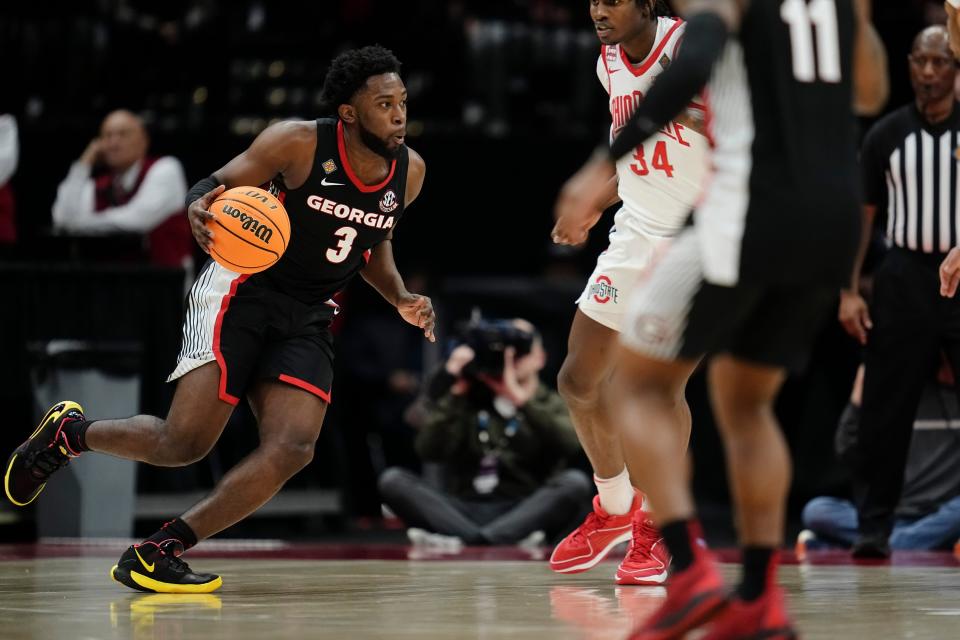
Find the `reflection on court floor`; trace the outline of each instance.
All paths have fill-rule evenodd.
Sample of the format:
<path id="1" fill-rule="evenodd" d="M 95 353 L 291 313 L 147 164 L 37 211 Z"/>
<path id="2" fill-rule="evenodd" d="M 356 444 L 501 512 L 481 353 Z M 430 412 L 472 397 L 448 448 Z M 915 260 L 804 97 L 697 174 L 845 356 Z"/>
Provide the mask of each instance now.
<path id="1" fill-rule="evenodd" d="M 519 549 L 467 549 L 463 554 L 409 560 L 409 548 L 389 546 L 298 546 L 282 544 L 244 551 L 242 546 L 200 549 L 190 560 L 197 569 L 222 573 L 225 587 L 216 594 L 171 595 L 134 593 L 111 581 L 107 571 L 122 547 L 42 545 L 23 547 L 0 546 L 0 636 L 6 640 L 55 640 L 132 638 L 139 640 L 303 638 L 534 639 L 618 640 L 659 605 L 666 592 L 662 587 L 616 587 L 612 580 L 616 562 L 604 562 L 591 572 L 571 576 L 552 574 L 544 562 Z M 892 564 L 852 565 L 842 553 L 812 554 L 809 563 L 783 566 L 780 577 L 788 589 L 794 614 L 805 638 L 954 638 L 960 613 L 960 568 L 950 554 L 915 554 L 896 556 Z M 726 578 L 733 580 L 736 567 L 724 564 Z"/>

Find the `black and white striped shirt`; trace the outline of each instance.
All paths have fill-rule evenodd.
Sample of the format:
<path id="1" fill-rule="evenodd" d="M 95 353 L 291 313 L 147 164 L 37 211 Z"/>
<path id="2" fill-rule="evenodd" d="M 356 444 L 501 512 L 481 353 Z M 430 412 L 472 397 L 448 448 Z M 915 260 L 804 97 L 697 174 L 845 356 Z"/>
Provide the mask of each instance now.
<path id="1" fill-rule="evenodd" d="M 955 103 L 953 111 L 945 121 L 932 125 L 925 122 L 914 103 L 888 115 L 876 123 L 867 134 L 861 156 L 866 204 L 877 206 L 878 215 L 886 215 L 886 236 L 893 245 L 922 253 L 943 253 L 958 245 L 958 228 L 960 224 L 960 194 L 958 190 L 958 166 L 960 162 L 960 103 Z"/>

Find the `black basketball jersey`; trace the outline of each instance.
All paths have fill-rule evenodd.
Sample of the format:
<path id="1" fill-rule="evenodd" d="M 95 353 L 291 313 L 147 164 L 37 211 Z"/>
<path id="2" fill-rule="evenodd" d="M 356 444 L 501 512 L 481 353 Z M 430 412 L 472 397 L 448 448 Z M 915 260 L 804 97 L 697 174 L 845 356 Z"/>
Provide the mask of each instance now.
<path id="1" fill-rule="evenodd" d="M 304 184 L 296 189 L 288 188 L 279 175 L 268 187 L 284 204 L 291 223 L 290 243 L 281 259 L 271 268 L 250 277 L 248 281 L 279 291 L 309 305 L 323 304 L 344 287 L 366 264 L 374 247 L 383 240 L 399 221 L 404 209 L 408 163 L 407 146 L 402 147 L 385 180 L 377 185 L 363 185 L 350 167 L 345 148 L 341 121 L 333 119 L 317 119 L 317 143 L 312 171 Z"/>
<path id="2" fill-rule="evenodd" d="M 737 38 L 730 41 L 715 68 L 707 89 L 711 111 L 715 173 L 697 215 L 697 226 L 703 226 L 704 268 L 708 281 L 728 285 L 744 282 L 784 284 L 816 284 L 841 285 L 848 281 L 860 234 L 859 186 L 856 153 L 856 124 L 852 111 L 852 68 L 854 25 L 852 0 L 752 0 L 747 8 Z"/>

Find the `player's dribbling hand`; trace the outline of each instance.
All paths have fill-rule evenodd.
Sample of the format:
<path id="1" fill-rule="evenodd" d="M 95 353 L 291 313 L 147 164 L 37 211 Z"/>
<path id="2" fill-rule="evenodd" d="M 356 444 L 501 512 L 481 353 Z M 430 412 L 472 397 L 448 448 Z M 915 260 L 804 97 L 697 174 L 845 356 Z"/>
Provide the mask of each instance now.
<path id="1" fill-rule="evenodd" d="M 556 202 L 554 211 L 556 223 L 552 232 L 552 240 L 558 244 L 579 245 L 586 241 L 589 230 L 599 219 L 597 203 L 602 201 L 609 182 L 614 174 L 614 167 L 602 154 L 596 154 L 585 165 L 564 184 Z"/>
<path id="2" fill-rule="evenodd" d="M 207 222 L 214 219 L 214 215 L 208 209 L 214 201 L 225 189 L 225 185 L 221 185 L 199 198 L 189 205 L 187 213 L 192 233 L 194 237 L 204 252 L 210 254 L 210 244 L 212 243 L 213 233 L 208 226 Z"/>
<path id="3" fill-rule="evenodd" d="M 863 345 L 867 343 L 868 331 L 873 327 L 867 303 L 859 293 L 848 290 L 842 290 L 838 317 L 846 332 Z"/>
<path id="4" fill-rule="evenodd" d="M 952 298 L 956 293 L 960 279 L 960 248 L 955 247 L 951 249 L 947 256 L 941 264 L 939 268 L 940 282 L 940 292 L 942 296 Z"/>
<path id="5" fill-rule="evenodd" d="M 435 342 L 434 330 L 436 318 L 430 297 L 408 293 L 401 297 L 397 305 L 397 309 L 403 319 L 409 323 L 422 329 L 426 338 L 432 342 Z"/>

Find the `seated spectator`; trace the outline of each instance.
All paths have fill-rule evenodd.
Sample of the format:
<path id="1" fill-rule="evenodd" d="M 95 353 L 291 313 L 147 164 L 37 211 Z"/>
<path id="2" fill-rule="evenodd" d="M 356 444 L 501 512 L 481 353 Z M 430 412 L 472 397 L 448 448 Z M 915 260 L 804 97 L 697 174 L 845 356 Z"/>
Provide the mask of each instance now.
<path id="1" fill-rule="evenodd" d="M 890 542 L 892 550 L 935 550 L 951 548 L 960 536 L 960 421 L 960 413 L 949 367 L 944 364 L 937 378 L 925 387 L 914 424 L 903 489 Z M 802 520 L 804 528 L 797 540 L 798 555 L 813 549 L 834 547 L 851 548 L 858 535 L 857 511 L 852 501 L 831 497 L 816 497 L 803 508 Z M 857 455 L 856 435 L 858 426 L 863 374 L 862 365 L 856 379 L 849 403 L 841 418 L 836 437 L 836 451 L 842 462 L 852 465 L 852 457 Z"/>
<path id="2" fill-rule="evenodd" d="M 148 155 L 149 139 L 144 123 L 139 117 L 126 110 L 118 110 L 107 115 L 102 124 L 99 137 L 93 139 L 59 186 L 53 209 L 54 228 L 71 235 L 141 234 L 145 236 L 146 248 L 151 263 L 160 266 L 190 268 L 194 246 L 184 207 L 187 185 L 182 166 L 176 158 L 169 156 L 157 158 Z"/>
<path id="3" fill-rule="evenodd" d="M 13 193 L 9 183 L 17 168 L 19 153 L 18 133 L 16 119 L 11 114 L 1 114 L 0 119 L 0 245 L 13 244 L 16 240 L 15 211 Z"/>
<path id="4" fill-rule="evenodd" d="M 591 480 L 580 470 L 564 468 L 564 461 L 578 454 L 580 448 L 567 409 L 558 394 L 544 386 L 538 376 L 547 359 L 540 339 L 531 323 L 519 320 L 481 322 L 468 331 L 468 343 L 455 348 L 442 368 L 429 383 L 426 415 L 416 439 L 416 449 L 423 461 L 443 463 L 445 488 L 437 489 L 409 471 L 395 467 L 385 470 L 378 481 L 383 502 L 411 528 L 407 533 L 415 544 L 445 536 L 452 546 L 541 542 L 545 537 L 565 533 L 587 509 L 592 490 Z"/>

